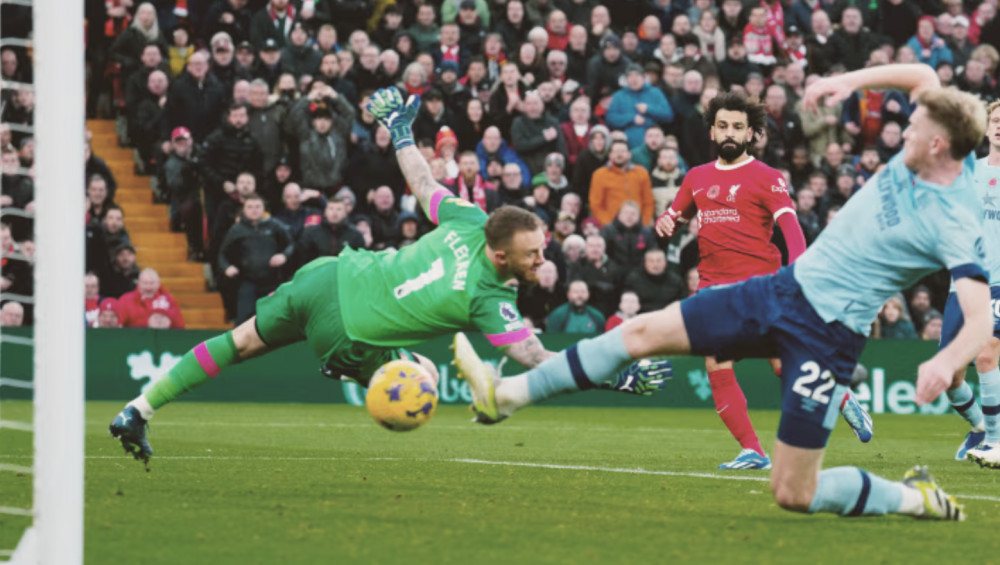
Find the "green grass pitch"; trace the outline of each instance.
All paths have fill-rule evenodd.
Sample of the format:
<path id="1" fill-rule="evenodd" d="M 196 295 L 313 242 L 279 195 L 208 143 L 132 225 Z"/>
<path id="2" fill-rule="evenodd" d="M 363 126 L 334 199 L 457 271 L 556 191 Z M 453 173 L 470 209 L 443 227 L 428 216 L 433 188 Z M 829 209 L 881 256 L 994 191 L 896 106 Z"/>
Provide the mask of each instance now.
<path id="1" fill-rule="evenodd" d="M 845 519 L 830 515 L 810 516 L 781 511 L 773 502 L 764 472 L 723 473 L 714 468 L 739 450 L 712 410 L 691 410 L 534 407 L 495 427 L 472 426 L 466 409 L 443 406 L 426 427 L 410 433 L 393 433 L 377 427 L 362 408 L 345 406 L 176 403 L 161 411 L 152 423 L 150 439 L 156 452 L 148 473 L 108 436 L 106 426 L 120 405 L 94 402 L 87 404 L 85 550 L 87 563 L 199 564 L 400 563 L 838 563 L 1000 563 L 1000 473 L 951 459 L 964 433 L 964 423 L 955 417 L 877 415 L 874 441 L 861 445 L 841 421 L 831 440 L 824 466 L 857 465 L 887 477 L 898 478 L 913 464 L 928 464 L 946 491 L 958 494 L 970 517 L 965 523 L 937 523 L 900 517 Z M 0 506 L 29 506 L 31 477 L 3 471 L 0 475 Z M 30 434 L 0 430 L 0 462 L 30 465 Z M 0 548 L 13 548 L 28 519 L 0 515 Z M 767 447 L 772 444 L 778 413 L 753 411 L 752 417 Z M 28 403 L 4 402 L 4 419 L 26 419 L 31 415 Z"/>

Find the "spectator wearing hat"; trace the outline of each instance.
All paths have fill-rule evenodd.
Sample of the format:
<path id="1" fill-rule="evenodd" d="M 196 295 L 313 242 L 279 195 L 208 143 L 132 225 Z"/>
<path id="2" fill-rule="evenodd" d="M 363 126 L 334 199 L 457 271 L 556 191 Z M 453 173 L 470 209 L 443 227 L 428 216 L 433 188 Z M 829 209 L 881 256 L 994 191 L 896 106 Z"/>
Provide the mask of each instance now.
<path id="1" fill-rule="evenodd" d="M 169 327 L 180 329 L 184 329 L 184 323 L 179 305 L 169 292 L 161 286 L 160 277 L 154 269 L 146 268 L 141 271 L 138 277 L 138 285 L 136 289 L 123 294 L 118 301 L 118 309 L 122 327 L 148 327 L 150 315 L 154 312 L 161 312 L 167 315 L 170 321 Z"/>
<path id="2" fill-rule="evenodd" d="M 469 93 L 459 81 L 458 64 L 452 61 L 443 61 L 437 72 L 438 80 L 434 87 L 441 91 L 445 104 L 446 108 L 451 111 L 453 117 L 460 116 L 464 113 L 466 103 L 471 97 Z"/>
<path id="3" fill-rule="evenodd" d="M 343 183 L 348 163 L 348 141 L 355 114 L 350 104 L 332 88 L 324 83 L 318 81 L 313 84 L 309 94 L 294 104 L 287 115 L 285 128 L 298 150 L 302 185 L 329 194 Z"/>
<path id="4" fill-rule="evenodd" d="M 195 155 L 195 150 L 191 133 L 186 127 L 177 127 L 171 134 L 170 149 L 167 159 L 158 172 L 161 191 L 169 198 L 170 224 L 172 231 L 184 231 L 187 241 L 189 257 L 195 259 L 200 258 L 203 252 L 203 218 L 201 198 L 202 181 Z"/>
<path id="5" fill-rule="evenodd" d="M 522 158 L 531 173 L 536 174 L 543 171 L 545 158 L 549 153 L 556 152 L 566 154 L 566 145 L 558 122 L 555 117 L 548 115 L 544 112 L 544 104 L 537 92 L 532 91 L 525 94 L 524 99 L 524 115 L 514 119 L 511 129 L 512 146 Z"/>
<path id="6" fill-rule="evenodd" d="M 506 166 L 511 164 L 516 165 L 521 172 L 519 183 L 526 188 L 530 185 L 532 176 L 527 166 L 515 150 L 508 145 L 501 135 L 499 127 L 494 126 L 488 126 L 483 134 L 482 138 L 475 148 L 480 164 L 480 174 L 485 176 L 487 172 L 487 164 L 490 159 L 497 158 Z"/>
<path id="7" fill-rule="evenodd" d="M 308 43 L 309 35 L 303 22 L 295 21 L 289 33 L 289 40 L 282 49 L 281 60 L 283 70 L 291 73 L 298 79 L 304 75 L 314 76 L 317 72 L 323 55 Z"/>
<path id="8" fill-rule="evenodd" d="M 482 54 L 489 19 L 484 20 L 479 16 L 478 7 L 473 0 L 461 0 L 458 16 L 455 21 L 459 29 L 459 42 L 461 50 L 470 55 Z M 485 1 L 480 0 L 484 6 Z"/>
<path id="9" fill-rule="evenodd" d="M 255 67 L 256 59 L 256 51 L 252 44 L 248 41 L 244 40 L 237 44 L 235 51 L 235 59 L 240 68 L 252 76 L 252 72 Z"/>
<path id="10" fill-rule="evenodd" d="M 588 64 L 587 78 L 588 82 L 588 94 L 595 107 L 601 107 L 599 115 L 603 115 L 610 104 L 611 97 L 620 87 L 620 79 L 631 61 L 622 55 L 622 47 L 621 38 L 610 32 L 601 39 L 598 53 L 593 56 Z"/>
<path id="11" fill-rule="evenodd" d="M 344 248 L 360 249 L 364 247 L 364 241 L 362 235 L 348 220 L 348 209 L 347 204 L 343 198 L 335 198 L 327 202 L 321 222 L 305 228 L 298 239 L 296 249 L 298 258 L 295 264 L 303 265 L 319 257 L 326 256 L 337 256 Z"/>
<path id="12" fill-rule="evenodd" d="M 135 289 L 139 275 L 139 269 L 136 263 L 135 249 L 131 244 L 127 243 L 122 245 L 115 251 L 114 260 L 107 276 L 101 278 L 101 295 L 117 298 L 126 293 Z"/>
<path id="13" fill-rule="evenodd" d="M 393 248 L 400 249 L 416 242 L 424 234 L 424 223 L 420 215 L 411 211 L 402 211 L 397 218 L 396 233 L 396 237 L 392 244 Z"/>
<path id="14" fill-rule="evenodd" d="M 637 147 L 642 144 L 646 129 L 655 125 L 665 125 L 674 121 L 674 112 L 661 91 L 647 84 L 643 70 L 639 65 L 633 64 L 627 68 L 626 77 L 627 87 L 616 92 L 613 96 L 607 114 L 607 122 L 610 128 L 625 130 L 630 146 Z"/>
<path id="15" fill-rule="evenodd" d="M 447 126 L 450 130 L 454 123 L 454 117 L 449 108 L 445 105 L 444 96 L 440 89 L 433 87 L 421 98 L 421 106 L 412 127 L 415 139 L 437 139 L 438 134 L 442 127 Z"/>
<path id="16" fill-rule="evenodd" d="M 108 297 L 102 299 L 99 304 L 96 317 L 90 326 L 96 328 L 122 328 L 119 302 L 116 298 Z"/>
<path id="17" fill-rule="evenodd" d="M 240 220 L 231 227 L 223 240 L 218 258 L 218 268 L 236 287 L 236 307 L 235 316 L 238 324 L 254 315 L 257 299 L 273 291 L 281 281 L 282 268 L 294 252 L 294 244 L 283 224 L 271 218 L 264 218 L 264 202 L 258 195 L 250 195 L 245 199 Z"/>
<path id="18" fill-rule="evenodd" d="M 461 17 L 461 10 L 468 10 L 474 13 L 484 27 L 490 27 L 491 19 L 490 7 L 485 0 L 445 0 L 441 4 L 441 17 L 442 21 L 448 23 L 453 22 Z"/>
<path id="19" fill-rule="evenodd" d="M 608 163 L 594 172 L 590 185 L 589 204 L 592 215 L 604 226 L 613 221 L 623 203 L 630 200 L 639 203 L 643 226 L 651 225 L 655 206 L 651 188 L 651 181 L 647 171 L 631 162 L 631 154 L 627 142 L 616 140 L 611 144 Z"/>
<path id="20" fill-rule="evenodd" d="M 261 152 L 248 127 L 249 118 L 247 105 L 234 103 L 229 107 L 223 124 L 206 138 L 203 151 L 201 172 L 205 181 L 205 198 L 206 214 L 210 221 L 215 216 L 217 208 L 221 202 L 235 191 L 236 176 L 243 171 L 250 171 L 257 175 L 260 171 L 261 159 Z M 209 229 L 214 232 L 214 223 Z"/>
<path id="21" fill-rule="evenodd" d="M 546 184 L 554 194 L 560 195 L 568 191 L 569 185 L 567 178 L 564 174 L 565 166 L 565 158 L 563 154 L 554 152 L 546 156 L 544 163 L 544 169 L 532 178 L 532 185 Z M 561 200 L 561 195 L 555 199 Z"/>
<path id="22" fill-rule="evenodd" d="M 454 179 L 444 183 L 452 192 L 461 198 L 474 204 L 485 212 L 489 213 L 500 206 L 500 197 L 496 190 L 496 187 L 484 179 L 480 172 L 479 160 L 476 154 L 470 150 L 461 154 L 458 163 L 459 173 Z"/>
<path id="23" fill-rule="evenodd" d="M 969 19 L 964 15 L 958 15 L 953 18 L 953 26 L 951 35 L 944 38 L 947 46 L 953 55 L 953 63 L 955 67 L 964 66 L 970 60 L 972 53 L 976 46 L 969 37 Z"/>
<path id="24" fill-rule="evenodd" d="M 267 39 L 273 39 L 279 49 L 285 46 L 288 37 L 294 24 L 297 13 L 289 0 L 270 0 L 266 5 L 255 13 L 251 20 L 250 27 L 250 42 L 259 49 L 263 47 Z"/>
<path id="25" fill-rule="evenodd" d="M 165 116 L 162 137 L 167 138 L 176 127 L 186 127 L 191 133 L 195 142 L 200 143 L 216 127 L 223 112 L 227 95 L 222 84 L 213 74 L 209 73 L 209 57 L 207 53 L 200 51 L 191 55 L 185 71 L 169 88 L 164 108 Z"/>
<path id="26" fill-rule="evenodd" d="M 447 126 L 442 126 L 435 137 L 434 152 L 435 159 L 439 159 L 443 162 L 446 169 L 445 179 L 450 181 L 459 175 L 458 157 L 458 140 L 453 130 Z"/>
<path id="27" fill-rule="evenodd" d="M 282 65 L 282 52 L 277 41 L 272 38 L 269 38 L 264 41 L 264 45 L 260 47 L 256 60 L 251 71 L 252 78 L 259 78 L 265 80 L 272 89 L 276 87 L 279 79 L 285 71 Z"/>

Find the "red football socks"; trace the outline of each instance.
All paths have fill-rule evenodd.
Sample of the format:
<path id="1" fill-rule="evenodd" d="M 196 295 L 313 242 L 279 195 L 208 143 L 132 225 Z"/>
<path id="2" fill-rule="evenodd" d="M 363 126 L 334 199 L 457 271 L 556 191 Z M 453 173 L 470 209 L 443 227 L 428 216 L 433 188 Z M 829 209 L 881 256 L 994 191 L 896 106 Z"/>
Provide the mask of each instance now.
<path id="1" fill-rule="evenodd" d="M 762 456 L 765 454 L 749 418 L 746 398 L 736 379 L 733 369 L 720 369 L 708 373 L 717 412 L 730 432 L 744 449 L 752 449 Z"/>

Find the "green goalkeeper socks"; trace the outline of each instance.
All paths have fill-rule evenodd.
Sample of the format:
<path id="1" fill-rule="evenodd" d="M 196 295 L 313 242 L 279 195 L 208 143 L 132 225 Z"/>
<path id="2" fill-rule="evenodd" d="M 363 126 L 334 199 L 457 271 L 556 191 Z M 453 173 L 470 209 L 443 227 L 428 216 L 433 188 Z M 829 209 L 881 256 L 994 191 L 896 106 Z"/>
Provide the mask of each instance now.
<path id="1" fill-rule="evenodd" d="M 239 361 L 235 344 L 232 335 L 232 330 L 201 343 L 186 353 L 178 364 L 169 371 L 166 377 L 153 385 L 144 395 L 153 409 L 157 409 L 173 400 L 183 393 L 194 389 L 220 373 L 222 369 Z"/>

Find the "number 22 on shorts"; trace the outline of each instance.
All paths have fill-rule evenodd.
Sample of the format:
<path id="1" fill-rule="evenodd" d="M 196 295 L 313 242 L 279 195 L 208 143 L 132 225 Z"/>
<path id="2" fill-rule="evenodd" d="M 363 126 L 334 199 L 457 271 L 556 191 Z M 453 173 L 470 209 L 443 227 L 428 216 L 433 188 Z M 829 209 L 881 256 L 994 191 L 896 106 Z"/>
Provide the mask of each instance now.
<path id="1" fill-rule="evenodd" d="M 800 369 L 804 374 L 796 379 L 792 387 L 793 391 L 802 396 L 823 404 L 828 404 L 830 400 L 829 391 L 835 387 L 835 381 L 830 370 L 822 370 L 816 361 L 807 361 L 800 366 Z M 818 385 L 813 384 L 819 381 Z"/>

